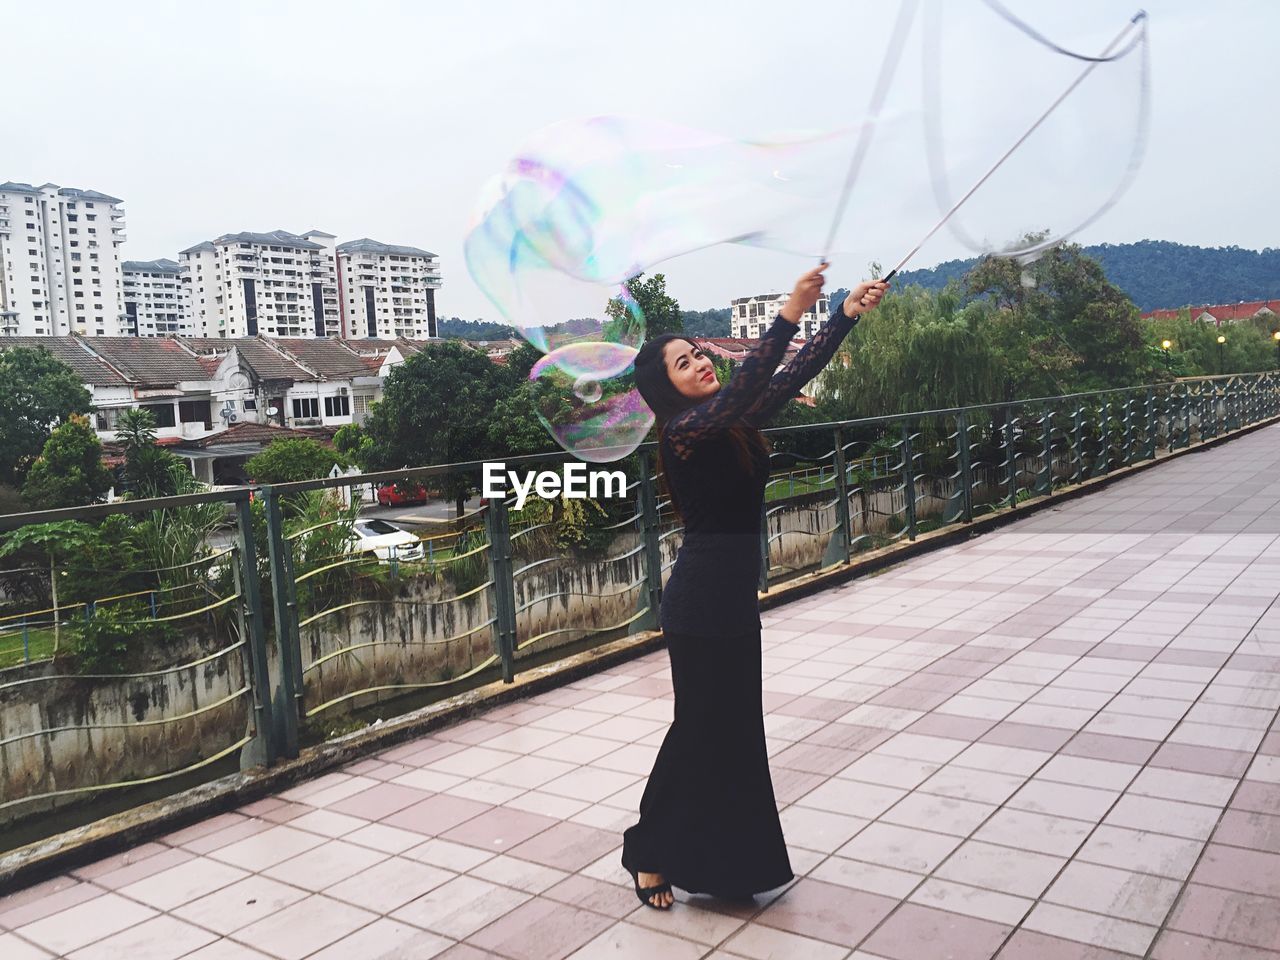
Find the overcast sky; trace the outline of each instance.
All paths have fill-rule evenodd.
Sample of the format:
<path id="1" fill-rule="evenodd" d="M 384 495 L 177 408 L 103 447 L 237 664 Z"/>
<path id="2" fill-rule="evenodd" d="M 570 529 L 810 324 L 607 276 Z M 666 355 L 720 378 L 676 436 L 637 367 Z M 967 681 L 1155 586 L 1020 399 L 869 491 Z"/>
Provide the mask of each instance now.
<path id="1" fill-rule="evenodd" d="M 780 130 L 830 130 L 862 116 L 897 5 L 886 0 L 814 0 L 807 4 L 726 0 L 407 2 L 222 2 L 211 4 L 2 1 L 4 90 L 0 93 L 0 178 L 98 189 L 126 201 L 129 259 L 176 258 L 177 250 L 226 232 L 323 229 L 345 240 L 364 236 L 428 248 L 441 256 L 445 282 L 438 299 L 443 314 L 498 319 L 468 275 L 460 253 L 479 189 L 533 131 L 552 122 L 601 114 L 640 115 L 751 139 Z M 1153 104 L 1146 162 L 1133 188 L 1114 210 L 1078 237 L 1083 243 L 1162 239 L 1202 245 L 1277 246 L 1280 194 L 1274 187 L 1277 150 L 1275 79 L 1280 4 L 1234 0 L 1150 0 Z M 1068 65 L 1002 40 L 989 52 L 981 46 L 991 21 L 975 0 L 947 0 L 945 89 L 1000 107 L 994 114 L 950 109 L 945 127 L 958 138 L 1039 109 Z M 860 182 L 853 222 L 858 242 L 833 263 L 837 282 L 855 280 L 871 258 L 892 262 L 925 234 L 937 213 L 925 203 L 905 203 L 896 214 L 873 214 L 875 187 L 934 200 L 908 139 L 889 130 L 878 142 L 880 180 Z M 665 263 L 669 288 L 687 309 L 723 306 L 733 297 L 788 286 L 806 260 L 731 246 Z M 1077 177 L 1056 170 L 1041 193 L 1012 178 L 973 211 L 978 230 L 1041 224 L 1095 206 L 1119 174 L 1076 167 Z M 1055 134 L 1067 150 L 1089 147 L 1114 166 L 1131 144 L 1133 73 L 1086 92 Z M 1097 51 L 1137 7 L 1114 0 L 1078 0 L 1069 5 L 1005 0 L 1012 9 L 1064 44 Z M 918 24 L 889 103 L 904 124 L 919 107 Z M 969 252 L 945 232 L 923 249 L 913 266 L 925 266 Z M 956 190 L 972 162 L 988 160 L 972 143 L 956 151 Z M 1007 145 L 990 136 L 990 159 Z"/>

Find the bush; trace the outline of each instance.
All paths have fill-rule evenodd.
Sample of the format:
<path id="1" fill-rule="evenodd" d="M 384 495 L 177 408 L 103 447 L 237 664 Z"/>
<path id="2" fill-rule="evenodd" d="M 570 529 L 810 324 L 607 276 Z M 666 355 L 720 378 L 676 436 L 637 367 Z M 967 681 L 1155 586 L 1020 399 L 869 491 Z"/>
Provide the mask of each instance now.
<path id="1" fill-rule="evenodd" d="M 132 652 L 141 644 L 169 644 L 177 635 L 169 624 L 152 620 L 148 609 L 137 602 L 115 602 L 94 610 L 89 619 L 70 628 L 71 646 L 81 673 L 103 673 L 112 674 L 125 672 Z"/>
<path id="2" fill-rule="evenodd" d="M 248 460 L 245 465 L 245 469 L 255 482 L 262 484 L 278 484 L 316 479 L 327 477 L 334 466 L 345 467 L 347 463 L 346 457 L 337 451 L 309 438 L 288 438 L 274 440 L 265 449 Z"/>

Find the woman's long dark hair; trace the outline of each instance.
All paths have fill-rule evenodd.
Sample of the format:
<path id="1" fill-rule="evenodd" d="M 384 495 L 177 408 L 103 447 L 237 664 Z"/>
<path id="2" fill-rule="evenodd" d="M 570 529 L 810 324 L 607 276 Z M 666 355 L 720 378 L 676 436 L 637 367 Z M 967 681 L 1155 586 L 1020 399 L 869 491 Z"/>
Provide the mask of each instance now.
<path id="1" fill-rule="evenodd" d="M 663 334 L 644 343 L 634 362 L 636 387 L 655 417 L 658 436 L 658 471 L 666 480 L 662 454 L 662 443 L 667 423 L 679 413 L 702 402 L 685 396 L 672 383 L 668 374 L 664 357 L 665 346 L 674 341 L 684 341 L 695 349 L 701 350 L 693 340 L 676 334 Z M 762 453 L 767 457 L 770 447 L 760 430 L 741 421 L 729 430 L 729 434 L 739 461 L 745 471 L 754 469 L 755 458 Z M 677 511 L 681 512 L 673 489 L 666 483 L 668 495 Z"/>

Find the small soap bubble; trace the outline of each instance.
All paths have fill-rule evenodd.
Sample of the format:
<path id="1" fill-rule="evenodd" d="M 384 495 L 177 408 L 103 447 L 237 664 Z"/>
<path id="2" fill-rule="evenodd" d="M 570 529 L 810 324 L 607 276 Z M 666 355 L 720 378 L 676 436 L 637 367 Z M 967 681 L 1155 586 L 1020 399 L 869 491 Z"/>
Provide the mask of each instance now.
<path id="1" fill-rule="evenodd" d="M 654 421 L 653 415 L 634 386 L 633 365 L 637 351 L 623 344 L 573 344 L 556 350 L 539 360 L 530 371 L 529 379 L 534 384 L 533 397 L 535 412 L 549 432 L 562 447 L 586 462 L 610 462 L 629 455 L 644 441 Z"/>
<path id="2" fill-rule="evenodd" d="M 575 382 L 573 387 L 575 395 L 585 403 L 594 403 L 600 400 L 603 394 L 603 389 L 599 381 L 586 377 L 579 377 Z"/>

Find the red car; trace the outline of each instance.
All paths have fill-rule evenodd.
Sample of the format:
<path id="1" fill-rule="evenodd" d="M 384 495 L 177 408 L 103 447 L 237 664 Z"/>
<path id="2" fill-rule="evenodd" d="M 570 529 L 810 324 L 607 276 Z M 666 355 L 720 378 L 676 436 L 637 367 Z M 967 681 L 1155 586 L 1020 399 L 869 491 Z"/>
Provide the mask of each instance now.
<path id="1" fill-rule="evenodd" d="M 422 504 L 427 502 L 427 491 L 423 486 L 415 484 L 386 484 L 379 487 L 377 493 L 378 503 L 382 506 L 397 506 Z"/>

